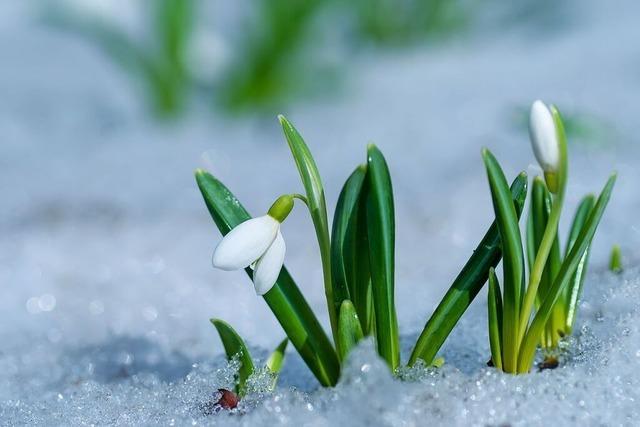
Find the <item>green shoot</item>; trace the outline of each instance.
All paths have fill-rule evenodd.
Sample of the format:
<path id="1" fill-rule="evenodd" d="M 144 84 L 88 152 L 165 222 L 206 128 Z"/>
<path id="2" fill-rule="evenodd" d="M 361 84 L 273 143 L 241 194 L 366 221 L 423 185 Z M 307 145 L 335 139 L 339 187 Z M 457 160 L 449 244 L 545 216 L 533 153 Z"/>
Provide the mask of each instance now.
<path id="1" fill-rule="evenodd" d="M 614 273 L 619 273 L 623 271 L 622 262 L 622 258 L 621 249 L 619 245 L 614 245 L 612 248 L 610 258 L 609 266 L 609 270 Z"/>
<path id="2" fill-rule="evenodd" d="M 228 359 L 230 360 L 234 357 L 238 356 L 241 364 L 238 374 L 237 384 L 235 390 L 240 397 L 244 396 L 246 391 L 245 384 L 250 375 L 254 372 L 255 368 L 249 351 L 244 341 L 229 324 L 219 319 L 210 319 L 210 322 L 214 325 L 217 330 L 224 347 Z"/>
<path id="3" fill-rule="evenodd" d="M 344 300 L 341 306 L 339 316 L 339 328 L 338 335 L 339 345 L 337 346 L 339 349 L 339 357 L 341 361 L 344 361 L 349 353 L 358 343 L 363 337 L 363 335 L 359 320 L 354 305 L 348 300 Z"/>

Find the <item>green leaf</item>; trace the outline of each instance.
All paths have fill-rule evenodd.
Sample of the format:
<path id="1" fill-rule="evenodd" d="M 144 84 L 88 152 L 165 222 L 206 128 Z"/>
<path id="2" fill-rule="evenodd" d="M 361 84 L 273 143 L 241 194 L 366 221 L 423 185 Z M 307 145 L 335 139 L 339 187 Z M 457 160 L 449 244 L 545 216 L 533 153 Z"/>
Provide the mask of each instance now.
<path id="1" fill-rule="evenodd" d="M 564 304 L 566 308 L 566 323 L 564 327 L 565 334 L 571 334 L 577 311 L 578 303 L 582 290 L 583 283 L 586 276 L 588 262 L 590 250 L 590 245 L 588 245 L 580 260 L 575 272 L 572 276 L 566 289 L 562 296 Z M 584 197 L 577 209 L 570 229 L 569 238 L 567 244 L 566 253 L 568 254 L 573 246 L 574 246 L 579 234 L 595 204 L 595 195 L 589 195 Z"/>
<path id="2" fill-rule="evenodd" d="M 532 219 L 533 235 L 533 260 L 530 264 L 530 269 L 532 269 L 546 230 L 552 210 L 552 197 L 545 184 L 545 182 L 540 176 L 533 179 L 530 218 Z M 542 273 L 535 298 L 537 307 L 543 301 L 552 282 L 560 267 L 561 261 L 560 248 L 556 230 L 555 236 Z M 558 331 L 564 331 L 565 315 L 565 308 L 559 301 L 554 308 L 554 311 L 547 325 L 546 331 L 542 340 L 542 346 L 552 348 L 556 346 L 559 338 Z"/>
<path id="3" fill-rule="evenodd" d="M 367 204 L 367 219 L 370 263 L 373 303 L 375 315 L 375 323 L 376 341 L 379 354 L 394 371 L 400 363 L 400 351 L 398 327 L 394 301 L 394 265 L 395 225 L 393 195 L 390 176 L 386 162 L 382 154 L 372 143 L 368 148 L 368 171 L 367 175 L 369 188 Z"/>
<path id="4" fill-rule="evenodd" d="M 341 361 L 344 361 L 350 352 L 358 343 L 363 337 L 363 333 L 361 327 L 355 308 L 351 301 L 345 299 L 341 306 L 339 316 L 339 321 L 338 338 L 340 342 L 339 349 L 339 357 Z"/>
<path id="5" fill-rule="evenodd" d="M 496 267 L 502 256 L 500 242 L 500 237 L 496 222 L 494 221 L 460 272 L 426 324 L 416 344 L 409 360 L 409 366 L 413 365 L 420 357 L 426 364 L 431 364 L 435 356 L 463 314 L 474 299 L 486 281 L 491 267 Z M 511 197 L 518 216 L 522 213 L 527 193 L 527 175 L 523 172 L 516 177 L 511 186 Z"/>
<path id="6" fill-rule="evenodd" d="M 289 341 L 286 337 L 276 348 L 271 354 L 267 360 L 265 364 L 270 371 L 275 374 L 279 374 L 283 366 L 285 355 L 286 349 L 288 345 Z"/>
<path id="7" fill-rule="evenodd" d="M 530 211 L 530 218 L 532 219 L 533 235 L 533 259 L 535 259 L 546 228 L 550 211 L 550 207 L 548 201 L 550 194 L 546 187 L 544 180 L 538 176 L 533 179 L 531 194 Z M 537 299 L 543 299 L 549 286 L 551 285 L 549 272 L 548 268 L 545 268 L 537 293 Z"/>
<path id="8" fill-rule="evenodd" d="M 552 311 L 554 305 L 576 269 L 595 234 L 596 229 L 609 201 L 617 176 L 613 174 L 608 180 L 588 218 L 581 230 L 577 239 L 565 259 L 558 274 L 545 299 L 540 307 L 527 331 L 520 349 L 518 361 L 518 372 L 525 373 L 529 371 L 533 362 L 537 342 Z"/>
<path id="9" fill-rule="evenodd" d="M 329 230 L 326 203 L 320 175 L 310 150 L 299 133 L 285 117 L 281 115 L 278 117 L 283 129 L 285 136 L 299 172 L 306 193 L 307 203 L 316 233 L 320 251 L 325 289 L 325 293 L 334 340 L 337 342 L 337 318 L 340 305 L 345 296 L 334 290 L 331 275 L 331 263 Z"/>
<path id="10" fill-rule="evenodd" d="M 321 384 L 325 386 L 335 385 L 339 376 L 339 363 L 335 351 L 321 326 L 307 302 L 285 267 L 283 267 L 276 283 L 263 297 L 302 358 Z M 215 223 L 223 235 L 227 234 L 230 230 L 251 217 L 235 196 L 219 181 L 208 173 L 199 169 L 196 173 L 196 179 L 207 207 Z M 248 267 L 245 271 L 251 278 L 252 270 Z"/>
<path id="11" fill-rule="evenodd" d="M 238 356 L 241 364 L 238 374 L 238 382 L 236 386 L 236 392 L 242 397 L 245 393 L 245 382 L 254 371 L 254 365 L 250 354 L 243 340 L 229 324 L 219 319 L 209 319 L 217 330 L 224 347 L 228 360 L 231 360 L 233 357 Z"/>
<path id="12" fill-rule="evenodd" d="M 265 365 L 273 375 L 273 381 L 271 387 L 272 390 L 275 389 L 279 375 L 284 363 L 286 349 L 289 341 L 286 337 L 276 348 L 271 354 L 267 360 Z"/>
<path id="13" fill-rule="evenodd" d="M 331 243 L 331 261 L 335 295 L 344 295 L 343 299 L 350 299 L 353 303 L 360 319 L 362 329 L 365 336 L 369 334 L 372 317 L 372 307 L 366 215 L 366 165 L 360 165 L 351 175 L 345 183 L 339 197 L 334 216 Z"/>
<path id="14" fill-rule="evenodd" d="M 503 339 L 502 343 L 503 367 L 506 372 L 513 372 L 517 369 L 518 347 L 519 340 L 518 333 L 520 309 L 522 302 L 524 282 L 524 257 L 520 232 L 518 222 L 518 218 L 504 174 L 496 158 L 485 148 L 482 153 L 487 171 L 498 228 L 500 233 L 503 255 L 503 265 L 504 275 L 503 286 L 504 290 L 503 303 Z"/>
<path id="15" fill-rule="evenodd" d="M 526 249 L 527 259 L 529 270 L 531 269 L 534 263 L 536 252 L 537 252 L 535 230 L 534 226 L 533 215 L 530 213 L 528 216 L 526 226 Z"/>
<path id="16" fill-rule="evenodd" d="M 488 306 L 488 318 L 489 336 L 492 360 L 493 364 L 497 369 L 502 370 L 501 332 L 503 327 L 502 322 L 503 317 L 501 292 L 498 281 L 493 268 L 491 268 L 489 275 Z"/>

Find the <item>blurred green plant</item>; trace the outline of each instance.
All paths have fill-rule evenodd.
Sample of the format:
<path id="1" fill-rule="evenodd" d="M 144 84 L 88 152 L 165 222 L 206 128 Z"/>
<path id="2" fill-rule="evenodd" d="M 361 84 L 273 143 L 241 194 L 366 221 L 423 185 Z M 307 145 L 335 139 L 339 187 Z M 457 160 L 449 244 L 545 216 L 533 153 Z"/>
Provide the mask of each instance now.
<path id="1" fill-rule="evenodd" d="M 49 22 L 63 29 L 81 34 L 101 48 L 108 56 L 131 76 L 144 85 L 144 95 L 155 114 L 163 118 L 173 117 L 182 112 L 191 89 L 191 80 L 187 67 L 187 53 L 189 40 L 193 27 L 195 0 L 155 0 L 142 3 L 145 17 L 148 21 L 149 36 L 139 39 L 127 33 L 127 31 L 102 17 L 76 11 L 70 8 L 52 6 L 47 12 L 46 17 Z"/>
<path id="2" fill-rule="evenodd" d="M 616 244 L 617 245 L 613 245 L 610 256 L 609 269 L 612 272 L 618 274 L 622 272 L 623 270 L 622 258 L 622 254 L 620 246 Z"/>
<path id="3" fill-rule="evenodd" d="M 336 61 L 327 59 L 325 40 L 327 23 L 331 23 L 331 39 L 352 37 L 354 46 L 367 44 L 400 46 L 413 43 L 428 37 L 444 35 L 458 30 L 468 21 L 470 10 L 459 1 L 431 0 L 382 0 L 343 2 L 332 0 L 252 0 L 253 7 L 240 24 L 241 29 L 229 43 L 231 55 L 228 64 L 216 64 L 219 69 L 189 71 L 190 40 L 195 29 L 197 0 L 158 0 L 133 3 L 131 7 L 139 6 L 145 21 L 142 34 L 134 34 L 103 16 L 93 16 L 91 3 L 82 4 L 79 11 L 62 3 L 47 9 L 47 20 L 61 28 L 78 33 L 98 46 L 129 75 L 144 87 L 144 97 L 159 118 L 172 118 L 183 112 L 189 97 L 197 89 L 225 111 L 239 113 L 255 111 L 271 113 L 301 95 L 324 93 L 326 88 L 335 87 L 340 78 Z M 111 6 L 113 14 L 124 13 Z M 202 76 L 207 76 L 206 81 L 200 81 Z"/>
<path id="4" fill-rule="evenodd" d="M 314 19 L 320 10 L 327 4 L 327 0 L 254 0 L 256 13 L 248 17 L 242 26 L 245 30 L 240 32 L 241 37 L 234 49 L 234 57 L 219 82 L 216 97 L 218 101 L 225 109 L 235 112 L 255 109 L 270 112 L 309 87 L 310 82 L 329 77 L 319 71 L 313 53 L 316 48 L 312 42 Z"/>
<path id="5" fill-rule="evenodd" d="M 356 32 L 361 39 L 379 45 L 403 45 L 410 44 L 428 37 L 436 38 L 448 35 L 463 28 L 469 23 L 471 16 L 471 10 L 470 5 L 464 5 L 458 0 L 355 0 L 349 3 L 354 10 Z"/>

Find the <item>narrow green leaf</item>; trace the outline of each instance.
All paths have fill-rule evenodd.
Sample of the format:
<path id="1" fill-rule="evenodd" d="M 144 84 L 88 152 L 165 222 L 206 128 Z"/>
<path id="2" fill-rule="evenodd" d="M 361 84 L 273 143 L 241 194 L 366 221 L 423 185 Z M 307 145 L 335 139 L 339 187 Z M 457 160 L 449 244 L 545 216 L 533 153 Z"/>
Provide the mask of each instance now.
<path id="1" fill-rule="evenodd" d="M 582 292 L 582 288 L 586 274 L 590 251 L 590 245 L 588 245 L 565 291 L 561 297 L 566 308 L 566 323 L 564 327 L 565 334 L 571 334 L 574 322 L 576 317 L 579 298 Z M 580 231 L 583 227 L 595 203 L 595 195 L 589 195 L 584 197 L 577 209 L 571 226 L 567 246 L 565 253 L 568 254 L 571 249 L 574 245 L 578 237 Z"/>
<path id="2" fill-rule="evenodd" d="M 493 364 L 497 369 L 502 370 L 502 352 L 501 347 L 502 315 L 502 301 L 501 292 L 498 281 L 493 268 L 491 268 L 489 274 L 488 307 L 488 318 L 489 336 L 491 352 L 491 356 Z"/>
<path id="3" fill-rule="evenodd" d="M 317 237 L 320 250 L 326 298 L 334 341 L 337 341 L 337 318 L 340 304 L 349 295 L 341 295 L 340 291 L 334 290 L 331 276 L 330 243 L 327 211 L 324 191 L 320 175 L 310 150 L 299 133 L 285 117 L 281 115 L 278 117 L 281 124 L 288 144 L 299 172 L 306 194 L 308 206 Z"/>
<path id="4" fill-rule="evenodd" d="M 282 368 L 284 363 L 286 349 L 288 345 L 289 340 L 286 338 L 280 342 L 280 343 L 276 348 L 271 354 L 265 363 L 265 365 L 272 373 L 276 375 L 276 379 Z"/>
<path id="5" fill-rule="evenodd" d="M 343 299 L 350 299 L 353 303 L 360 319 L 362 330 L 365 335 L 369 335 L 372 308 L 366 216 L 366 165 L 360 165 L 351 175 L 345 183 L 339 197 L 334 216 L 331 243 L 331 261 L 335 295 L 348 295 Z"/>
<path id="6" fill-rule="evenodd" d="M 611 195 L 617 175 L 613 174 L 608 180 L 597 201 L 574 244 L 565 259 L 557 276 L 545 299 L 542 303 L 525 335 L 520 351 L 518 361 L 518 372 L 525 373 L 529 371 L 532 365 L 538 340 L 551 313 L 553 306 L 578 266 L 594 235 Z"/>
<path id="7" fill-rule="evenodd" d="M 351 301 L 345 299 L 341 306 L 339 316 L 339 321 L 338 338 L 341 344 L 337 347 L 340 349 L 339 357 L 341 361 L 345 360 L 349 353 L 363 337 L 363 333 L 361 327 L 355 308 Z"/>
<path id="8" fill-rule="evenodd" d="M 528 216 L 526 226 L 526 250 L 528 265 L 530 271 L 535 261 L 535 255 L 537 250 L 535 242 L 535 232 L 533 216 L 531 213 Z"/>
<path id="9" fill-rule="evenodd" d="M 622 257 L 621 250 L 619 245 L 614 245 L 611 252 L 610 259 L 609 268 L 611 272 L 618 273 L 622 272 Z"/>
<path id="10" fill-rule="evenodd" d="M 370 144 L 368 148 L 368 171 L 367 175 L 369 188 L 367 204 L 367 217 L 370 263 L 373 301 L 375 316 L 376 340 L 379 354 L 388 364 L 392 370 L 396 369 L 400 362 L 400 351 L 398 327 L 394 301 L 395 224 L 393 194 L 390 176 L 386 162 L 382 154 L 374 145 Z"/>
<path id="11" fill-rule="evenodd" d="M 245 393 L 245 382 L 254 371 L 254 365 L 250 354 L 243 340 L 229 324 L 219 319 L 209 319 L 217 330 L 225 350 L 228 360 L 230 360 L 234 357 L 238 356 L 240 360 L 241 364 L 238 374 L 238 382 L 236 386 L 236 392 L 242 397 Z"/>
<path id="12" fill-rule="evenodd" d="M 460 272 L 426 324 L 416 344 L 409 360 L 409 366 L 413 365 L 418 359 L 422 359 L 425 363 L 430 364 L 452 330 L 487 280 L 490 268 L 497 266 L 502 256 L 499 231 L 496 222 L 494 221 Z M 519 218 L 523 208 L 527 193 L 527 175 L 523 172 L 516 177 L 511 186 L 511 198 Z"/>
<path id="13" fill-rule="evenodd" d="M 547 201 L 550 196 L 544 181 L 540 176 L 533 178 L 531 194 L 531 210 L 530 215 L 532 219 L 533 227 L 534 260 L 540 246 L 546 228 L 550 211 L 550 207 Z M 551 284 L 550 279 L 549 269 L 546 267 L 541 279 L 536 296 L 538 300 L 543 300 L 547 290 Z"/>
<path id="14" fill-rule="evenodd" d="M 268 305 L 281 325 L 294 346 L 321 384 L 325 386 L 335 385 L 339 376 L 339 362 L 331 343 L 307 302 L 284 266 L 276 283 L 272 289 L 263 296 Z M 219 181 L 208 173 L 199 169 L 196 173 L 197 182 L 207 207 L 220 232 L 224 235 L 239 224 L 251 218 L 249 214 L 235 196 Z M 245 272 L 251 277 L 253 271 L 248 267 Z"/>
<path id="15" fill-rule="evenodd" d="M 552 209 L 552 197 L 546 186 L 545 181 L 540 177 L 536 177 L 533 181 L 532 189 L 531 208 L 531 215 L 533 226 L 534 261 L 530 263 L 530 267 L 532 268 L 539 249 L 542 243 Z M 543 301 L 551 284 L 560 267 L 561 259 L 559 242 L 556 231 L 554 240 L 547 258 L 540 280 L 535 298 L 537 308 L 542 300 Z M 554 308 L 553 313 L 547 324 L 546 331 L 541 342 L 544 347 L 555 347 L 559 338 L 558 331 L 564 331 L 565 315 L 565 308 L 559 300 Z"/>
<path id="16" fill-rule="evenodd" d="M 504 292 L 503 301 L 503 342 L 502 352 L 503 358 L 502 362 L 505 372 L 514 372 L 517 368 L 518 347 L 519 342 L 518 335 L 520 308 L 522 303 L 524 280 L 524 257 L 520 232 L 518 222 L 518 218 L 504 174 L 495 157 L 485 148 L 482 153 L 488 176 L 497 223 L 501 238 L 503 257 L 504 278 L 503 283 Z"/>

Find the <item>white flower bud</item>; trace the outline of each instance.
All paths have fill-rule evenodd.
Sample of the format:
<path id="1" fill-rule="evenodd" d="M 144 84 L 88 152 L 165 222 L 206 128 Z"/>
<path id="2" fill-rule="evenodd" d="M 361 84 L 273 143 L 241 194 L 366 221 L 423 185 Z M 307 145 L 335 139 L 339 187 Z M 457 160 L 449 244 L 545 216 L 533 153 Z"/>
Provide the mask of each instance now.
<path id="1" fill-rule="evenodd" d="M 532 147 L 536 158 L 545 173 L 557 173 L 559 167 L 560 155 L 560 149 L 554 120 L 551 111 L 542 101 L 538 100 L 533 103 L 531 108 L 529 124 L 529 131 Z"/>

